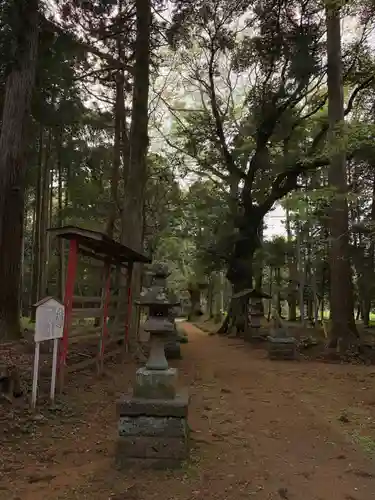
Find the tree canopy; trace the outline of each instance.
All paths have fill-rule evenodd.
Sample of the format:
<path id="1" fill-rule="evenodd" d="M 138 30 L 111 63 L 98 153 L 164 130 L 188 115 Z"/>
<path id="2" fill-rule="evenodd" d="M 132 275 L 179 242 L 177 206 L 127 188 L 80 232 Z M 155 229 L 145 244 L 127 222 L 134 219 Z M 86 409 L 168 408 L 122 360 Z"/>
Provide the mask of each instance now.
<path id="1" fill-rule="evenodd" d="M 172 270 L 171 285 L 181 293 L 193 283 L 211 283 L 213 277 L 225 275 L 234 293 L 253 286 L 276 283 L 279 308 L 284 296 L 293 315 L 307 303 L 319 301 L 320 306 L 333 301 L 337 272 L 332 263 L 345 255 L 347 290 L 368 323 L 373 300 L 374 246 L 373 242 L 374 190 L 373 160 L 374 62 L 371 34 L 374 15 L 371 2 L 337 4 L 315 0 L 216 0 L 191 2 L 151 0 L 37 1 L 6 2 L 2 3 L 0 15 L 1 78 L 0 97 L 2 120 L 0 143 L 0 207 L 4 215 L 0 234 L 1 274 L 15 285 L 0 294 L 1 337 L 19 329 L 19 297 L 26 315 L 30 305 L 47 292 L 63 295 L 65 249 L 46 238 L 47 227 L 71 223 L 100 230 L 125 243 L 151 252 L 155 260 L 168 262 Z M 278 203 L 285 207 L 285 236 L 267 243 L 267 216 Z M 355 330 L 352 303 L 345 321 Z M 340 31 L 340 22 L 351 27 L 349 36 Z M 10 213 L 17 214 L 17 223 L 10 222 Z"/>

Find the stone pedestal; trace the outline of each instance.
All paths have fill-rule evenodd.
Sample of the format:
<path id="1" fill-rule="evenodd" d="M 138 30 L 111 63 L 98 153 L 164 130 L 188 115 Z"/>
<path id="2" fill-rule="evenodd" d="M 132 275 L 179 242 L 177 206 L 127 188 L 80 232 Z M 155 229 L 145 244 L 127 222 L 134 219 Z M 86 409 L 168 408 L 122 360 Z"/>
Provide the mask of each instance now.
<path id="1" fill-rule="evenodd" d="M 137 370 L 135 383 L 132 395 L 124 397 L 117 406 L 119 420 L 118 427 L 118 437 L 116 451 L 116 462 L 118 467 L 123 469 L 135 465 L 158 468 L 171 468 L 179 466 L 189 456 L 187 415 L 189 398 L 186 390 L 182 393 L 177 393 L 177 369 L 169 368 L 167 359 L 170 341 L 177 342 L 177 334 L 173 317 L 170 310 L 179 303 L 169 296 L 166 286 L 166 278 L 168 274 L 165 270 L 159 269 L 154 275 L 153 284 L 147 292 L 141 294 L 138 304 L 149 309 L 149 315 L 143 326 L 144 330 L 150 333 L 150 339 L 151 347 L 149 357 L 145 367 Z"/>
<path id="2" fill-rule="evenodd" d="M 296 339 L 291 337 L 286 338 L 268 337 L 268 355 L 269 359 L 274 360 L 295 360 L 297 356 Z"/>
<path id="3" fill-rule="evenodd" d="M 155 399 L 172 399 L 176 396 L 177 376 L 177 370 L 174 368 L 169 368 L 165 370 L 151 370 L 146 367 L 138 369 L 136 373 L 136 380 L 133 392 L 134 397 L 138 398 Z"/>
<path id="4" fill-rule="evenodd" d="M 178 393 L 176 389 L 177 379 L 177 370 L 171 367 L 166 370 L 152 370 L 145 368 L 140 368 L 137 372 L 133 395 L 124 396 L 117 404 L 118 424 L 118 438 L 116 448 L 116 463 L 118 468 L 125 469 L 134 466 L 165 469 L 178 467 L 189 457 L 189 447 L 188 443 L 189 433 L 187 420 L 189 397 L 186 389 Z"/>

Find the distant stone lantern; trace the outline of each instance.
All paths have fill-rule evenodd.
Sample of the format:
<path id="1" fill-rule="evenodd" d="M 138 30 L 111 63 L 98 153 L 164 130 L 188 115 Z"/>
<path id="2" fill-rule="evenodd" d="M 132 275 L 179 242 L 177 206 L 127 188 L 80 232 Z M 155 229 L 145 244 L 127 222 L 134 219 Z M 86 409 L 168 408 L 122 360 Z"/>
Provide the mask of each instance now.
<path id="1" fill-rule="evenodd" d="M 253 302 L 250 304 L 249 315 L 251 329 L 252 328 L 256 330 L 259 330 L 261 326 L 261 320 L 264 315 L 262 303 L 258 300 L 257 302 Z"/>
<path id="2" fill-rule="evenodd" d="M 242 302 L 242 306 L 245 313 L 245 325 L 243 325 L 243 337 L 245 341 L 251 342 L 258 339 L 261 326 L 261 320 L 264 315 L 261 299 L 269 299 L 272 297 L 261 290 L 251 289 L 245 289 L 233 295 L 233 299 L 235 299 Z"/>

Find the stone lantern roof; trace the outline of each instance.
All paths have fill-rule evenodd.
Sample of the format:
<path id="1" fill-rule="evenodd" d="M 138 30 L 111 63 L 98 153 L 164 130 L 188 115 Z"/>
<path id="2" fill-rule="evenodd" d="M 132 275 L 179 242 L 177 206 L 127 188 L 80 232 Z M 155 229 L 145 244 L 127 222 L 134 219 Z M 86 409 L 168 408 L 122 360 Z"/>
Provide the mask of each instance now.
<path id="1" fill-rule="evenodd" d="M 167 308 L 175 307 L 175 306 L 180 304 L 176 297 L 171 296 L 164 287 L 158 286 L 152 286 L 151 288 L 145 291 L 141 292 L 140 297 L 135 303 L 142 306 L 146 307 L 155 306 L 163 306 Z"/>
<path id="2" fill-rule="evenodd" d="M 143 329 L 148 332 L 152 334 L 169 334 L 174 332 L 174 325 L 168 318 L 160 317 L 150 317 L 143 323 Z"/>

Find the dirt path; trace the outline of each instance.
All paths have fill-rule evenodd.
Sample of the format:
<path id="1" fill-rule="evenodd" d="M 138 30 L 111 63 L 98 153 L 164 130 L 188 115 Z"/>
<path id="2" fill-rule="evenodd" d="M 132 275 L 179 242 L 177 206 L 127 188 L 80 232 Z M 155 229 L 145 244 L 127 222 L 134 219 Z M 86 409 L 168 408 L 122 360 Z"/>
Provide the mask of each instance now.
<path id="1" fill-rule="evenodd" d="M 180 471 L 118 474 L 111 465 L 116 432 L 115 399 L 129 386 L 135 366 L 113 366 L 110 376 L 93 384 L 93 377 L 88 375 L 83 386 L 69 388 L 69 412 L 50 415 L 46 421 L 18 440 L 1 443 L 1 452 L 8 464 L 0 473 L 0 500 L 57 500 L 61 499 L 122 500 L 209 500 L 272 499 L 295 500 L 370 500 L 375 498 L 375 464 L 368 456 L 372 449 L 371 429 L 375 430 L 375 398 L 373 369 L 365 367 L 328 366 L 309 363 L 286 363 L 268 362 L 263 351 L 252 350 L 240 341 L 208 336 L 190 325 L 185 325 L 189 335 L 189 344 L 183 346 L 184 360 L 178 363 L 181 382 L 190 386 L 192 396 L 190 420 L 193 441 L 192 460 Z M 352 442 L 356 435 L 358 444 Z"/>

